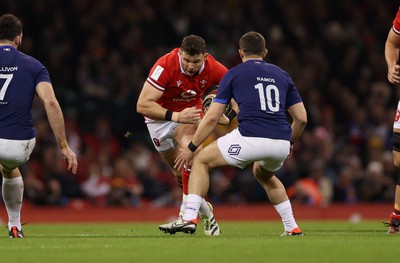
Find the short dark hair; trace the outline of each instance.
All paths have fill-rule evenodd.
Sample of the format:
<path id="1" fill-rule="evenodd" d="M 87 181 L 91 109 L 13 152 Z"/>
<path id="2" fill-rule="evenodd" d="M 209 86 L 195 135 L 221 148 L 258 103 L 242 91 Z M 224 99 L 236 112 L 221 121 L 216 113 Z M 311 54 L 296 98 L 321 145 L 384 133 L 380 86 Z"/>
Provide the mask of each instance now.
<path id="1" fill-rule="evenodd" d="M 0 17 L 0 40 L 8 40 L 13 41 L 16 37 L 22 33 L 23 25 L 22 27 L 22 22 L 15 16 L 11 14 L 5 14 Z"/>
<path id="2" fill-rule="evenodd" d="M 258 32 L 250 31 L 242 36 L 239 41 L 239 45 L 241 50 L 248 56 L 251 55 L 260 55 L 262 56 L 266 47 L 265 46 L 265 40 L 263 36 L 259 33 Z"/>
<path id="3" fill-rule="evenodd" d="M 206 44 L 204 39 L 199 36 L 195 35 L 191 35 L 187 36 L 183 39 L 181 44 L 180 49 L 185 52 L 192 56 L 195 55 L 202 54 L 206 53 Z"/>

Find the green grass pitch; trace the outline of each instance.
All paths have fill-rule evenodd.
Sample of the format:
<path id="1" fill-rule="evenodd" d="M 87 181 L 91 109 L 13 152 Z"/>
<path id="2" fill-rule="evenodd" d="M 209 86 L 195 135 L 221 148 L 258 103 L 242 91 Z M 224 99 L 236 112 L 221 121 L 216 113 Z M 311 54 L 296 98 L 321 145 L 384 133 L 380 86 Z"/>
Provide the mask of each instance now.
<path id="1" fill-rule="evenodd" d="M 217 237 L 204 236 L 200 223 L 195 235 L 179 233 L 175 235 L 164 234 L 158 230 L 158 223 L 102 224 L 29 224 L 24 226 L 25 239 L 9 239 L 4 228 L 4 233 L 0 239 L 0 262 L 37 263 L 51 262 L 56 263 L 78 263 L 82 262 L 89 263 L 156 262 L 160 263 L 199 262 L 216 262 L 220 263 L 227 262 L 233 263 L 240 262 L 273 262 L 308 263 L 312 262 L 325 263 L 333 262 L 354 263 L 360 262 L 365 263 L 391 263 L 398 262 L 400 247 L 400 235 L 386 235 L 386 229 L 380 221 L 363 221 L 359 223 L 352 223 L 344 221 L 298 221 L 306 236 L 300 237 L 280 237 L 282 231 L 282 224 L 276 221 L 258 222 L 251 222 L 220 222 L 222 235 Z"/>

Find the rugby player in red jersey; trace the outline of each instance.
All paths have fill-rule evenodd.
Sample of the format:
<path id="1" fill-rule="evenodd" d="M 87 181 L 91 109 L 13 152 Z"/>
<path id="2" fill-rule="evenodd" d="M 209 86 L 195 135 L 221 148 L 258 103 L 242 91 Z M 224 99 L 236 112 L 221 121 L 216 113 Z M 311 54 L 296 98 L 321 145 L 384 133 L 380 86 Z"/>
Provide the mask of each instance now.
<path id="1" fill-rule="evenodd" d="M 192 139 L 202 115 L 202 97 L 207 90 L 214 85 L 218 84 L 228 69 L 206 51 L 206 43 L 200 36 L 190 35 L 183 39 L 180 47 L 174 49 L 169 53 L 159 58 L 151 69 L 148 77 L 145 82 L 137 103 L 137 112 L 144 116 L 154 146 L 171 169 L 179 185 L 181 185 L 183 190 L 182 204 L 180 210 L 179 216 L 181 216 L 186 206 L 187 188 L 189 173 L 189 169 L 185 167 L 181 170 L 174 169 L 174 161 L 179 153 L 179 148 L 187 145 Z M 203 220 L 205 235 L 220 235 L 220 229 L 214 217 L 212 205 L 203 199 L 201 203 L 199 214 Z M 176 221 L 158 226 L 160 230 L 168 233 Z"/>

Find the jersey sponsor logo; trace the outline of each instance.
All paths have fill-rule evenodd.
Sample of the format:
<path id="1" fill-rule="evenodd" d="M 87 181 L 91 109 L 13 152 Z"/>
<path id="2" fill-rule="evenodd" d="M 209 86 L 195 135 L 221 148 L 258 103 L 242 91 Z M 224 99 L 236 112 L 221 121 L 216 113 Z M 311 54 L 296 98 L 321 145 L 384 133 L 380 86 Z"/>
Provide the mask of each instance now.
<path id="1" fill-rule="evenodd" d="M 241 148 L 242 147 L 238 144 L 234 144 L 230 146 L 228 150 L 228 154 L 231 155 L 239 155 Z"/>
<path id="2" fill-rule="evenodd" d="M 173 101 L 176 102 L 187 102 L 187 103 L 192 101 L 196 99 L 194 98 L 173 98 Z"/>
<path id="3" fill-rule="evenodd" d="M 157 81 L 164 70 L 164 68 L 159 65 L 155 68 L 155 69 L 151 76 L 151 78 Z"/>
<path id="4" fill-rule="evenodd" d="M 188 91 L 183 91 L 180 95 L 184 98 L 192 98 L 196 96 L 197 94 L 195 91 L 191 90 L 186 90 Z"/>

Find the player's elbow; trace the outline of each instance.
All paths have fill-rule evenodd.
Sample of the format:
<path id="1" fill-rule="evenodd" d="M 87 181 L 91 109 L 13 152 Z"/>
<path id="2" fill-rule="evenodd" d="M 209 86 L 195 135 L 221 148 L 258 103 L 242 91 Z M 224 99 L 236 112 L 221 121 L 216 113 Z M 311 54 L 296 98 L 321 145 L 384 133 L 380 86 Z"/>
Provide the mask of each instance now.
<path id="1" fill-rule="evenodd" d="M 46 99 L 42 101 L 44 106 L 45 106 L 46 109 L 51 109 L 58 108 L 59 106 L 59 104 L 56 98 L 52 98 L 50 99 Z"/>
<path id="2" fill-rule="evenodd" d="M 212 117 L 208 119 L 208 122 L 211 124 L 217 123 L 219 119 L 220 118 L 216 117 L 212 116 Z"/>
<path id="3" fill-rule="evenodd" d="M 308 121 L 307 115 L 305 111 L 304 114 L 302 114 L 298 116 L 297 116 L 296 120 L 299 124 L 300 126 L 305 127 Z"/>
<path id="4" fill-rule="evenodd" d="M 300 123 L 302 127 L 305 127 L 307 123 L 308 119 L 307 121 L 307 117 L 303 118 L 305 119 L 300 120 Z"/>
<path id="5" fill-rule="evenodd" d="M 137 113 L 144 115 L 145 115 L 145 111 L 146 107 L 145 108 L 145 103 L 143 103 L 143 102 L 139 100 L 136 105 L 136 109 Z"/>
<path id="6" fill-rule="evenodd" d="M 307 112 L 305 108 L 303 103 L 297 103 L 288 109 L 289 113 L 292 117 L 294 122 L 301 126 L 305 126 L 306 125 L 308 120 L 307 117 Z"/>
<path id="7" fill-rule="evenodd" d="M 204 116 L 204 122 L 208 125 L 206 126 L 212 125 L 216 125 L 218 123 L 219 117 L 212 114 L 206 114 L 205 118 Z"/>
<path id="8" fill-rule="evenodd" d="M 293 115 L 292 114 L 294 124 L 298 127 L 305 127 L 308 121 L 306 112 L 305 111 L 303 112 L 298 112 L 297 114 Z"/>

